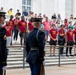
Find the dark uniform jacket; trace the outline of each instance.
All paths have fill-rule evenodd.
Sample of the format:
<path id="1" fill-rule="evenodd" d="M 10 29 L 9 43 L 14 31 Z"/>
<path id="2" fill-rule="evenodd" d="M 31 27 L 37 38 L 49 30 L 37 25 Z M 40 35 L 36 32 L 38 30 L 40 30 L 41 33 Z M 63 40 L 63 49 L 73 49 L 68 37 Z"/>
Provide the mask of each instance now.
<path id="1" fill-rule="evenodd" d="M 41 63 L 44 59 L 44 52 L 45 40 L 45 36 L 44 32 L 40 31 L 39 31 L 38 35 L 38 39 L 37 41 L 36 35 L 38 31 L 37 27 L 36 29 L 35 27 L 28 35 L 26 43 L 26 45 L 27 57 L 26 61 L 29 63 L 33 63 L 31 64 L 37 63 Z M 38 50 L 30 50 L 34 48 L 38 48 Z"/>
<path id="2" fill-rule="evenodd" d="M 7 59 L 7 55 L 6 42 L 6 29 L 1 27 L 0 28 L 0 66 L 2 66 L 2 67 L 7 65 L 6 61 Z"/>

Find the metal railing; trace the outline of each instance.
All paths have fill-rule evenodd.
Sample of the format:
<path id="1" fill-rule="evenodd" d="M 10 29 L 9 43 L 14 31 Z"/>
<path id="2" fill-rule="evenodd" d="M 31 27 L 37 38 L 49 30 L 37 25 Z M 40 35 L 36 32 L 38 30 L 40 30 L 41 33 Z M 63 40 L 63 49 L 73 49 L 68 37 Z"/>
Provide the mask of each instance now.
<path id="1" fill-rule="evenodd" d="M 23 47 L 24 48 L 23 51 L 23 69 L 25 69 L 25 52 L 26 54 L 25 46 L 9 46 L 6 48 L 19 48 Z M 61 65 L 61 61 L 60 58 L 61 60 L 60 55 L 60 51 L 58 49 L 58 64 L 59 68 Z M 54 47 L 58 48 L 63 47 L 76 47 L 76 46 L 51 46 Z"/>
<path id="2" fill-rule="evenodd" d="M 61 62 L 60 58 L 61 60 L 60 55 L 60 50 L 58 50 L 58 65 L 60 68 L 61 64 L 60 62 Z M 73 47 L 71 48 L 76 47 L 75 45 L 73 46 L 66 46 L 68 45 L 60 46 L 54 46 L 52 45 L 50 46 L 58 48 L 63 47 Z"/>
<path id="3" fill-rule="evenodd" d="M 22 48 L 23 47 L 23 70 L 25 67 L 25 46 L 14 46 L 16 45 L 12 46 L 7 46 L 7 48 Z"/>

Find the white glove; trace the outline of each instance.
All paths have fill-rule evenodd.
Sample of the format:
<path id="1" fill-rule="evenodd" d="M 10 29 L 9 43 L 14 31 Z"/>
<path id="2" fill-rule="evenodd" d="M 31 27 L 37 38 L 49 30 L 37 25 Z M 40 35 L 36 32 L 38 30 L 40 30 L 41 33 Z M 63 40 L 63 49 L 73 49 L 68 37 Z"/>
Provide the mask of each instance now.
<path id="1" fill-rule="evenodd" d="M 7 68 L 7 66 L 3 66 L 3 68 L 1 69 L 6 70 Z"/>

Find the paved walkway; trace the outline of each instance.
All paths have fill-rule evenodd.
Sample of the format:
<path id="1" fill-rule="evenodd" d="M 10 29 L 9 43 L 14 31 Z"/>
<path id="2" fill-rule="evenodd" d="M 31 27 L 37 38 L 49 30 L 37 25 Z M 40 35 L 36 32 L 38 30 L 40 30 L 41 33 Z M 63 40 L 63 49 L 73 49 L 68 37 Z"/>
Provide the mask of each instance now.
<path id="1" fill-rule="evenodd" d="M 76 75 L 76 65 L 64 65 L 60 67 L 56 66 L 45 67 L 46 73 L 46 75 Z M 7 75 L 30 75 L 30 73 L 29 68 L 25 68 L 27 69 L 17 69 L 11 70 L 7 70 Z"/>

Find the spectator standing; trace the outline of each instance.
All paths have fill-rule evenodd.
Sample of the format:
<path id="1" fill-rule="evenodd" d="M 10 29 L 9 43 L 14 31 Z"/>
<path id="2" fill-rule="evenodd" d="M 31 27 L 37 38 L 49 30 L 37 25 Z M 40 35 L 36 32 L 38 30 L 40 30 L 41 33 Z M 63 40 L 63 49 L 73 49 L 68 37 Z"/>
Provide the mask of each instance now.
<path id="1" fill-rule="evenodd" d="M 74 33 L 74 46 L 75 44 L 74 53 L 75 57 L 76 55 L 76 23 L 75 26 L 73 33 Z"/>
<path id="2" fill-rule="evenodd" d="M 44 27 L 45 38 L 47 42 L 48 39 L 48 36 L 51 24 L 47 16 L 46 19 L 43 23 Z"/>
<path id="3" fill-rule="evenodd" d="M 71 16 L 70 14 L 70 20 L 73 20 L 74 19 L 72 14 Z"/>
<path id="4" fill-rule="evenodd" d="M 35 16 L 36 19 L 38 17 L 36 13 Z"/>
<path id="5" fill-rule="evenodd" d="M 44 13 L 42 22 L 46 20 L 46 15 Z"/>
<path id="6" fill-rule="evenodd" d="M 65 37 L 66 33 L 64 29 L 64 25 L 61 25 L 60 27 L 58 39 L 58 43 L 60 46 L 64 46 L 65 44 Z M 64 47 L 60 47 L 59 50 L 61 58 L 62 56 L 63 58 L 63 53 Z"/>
<path id="7" fill-rule="evenodd" d="M 6 25 L 4 27 L 6 30 L 6 36 L 7 42 L 7 46 L 10 46 L 11 42 L 11 41 L 12 37 L 11 39 L 12 35 L 12 29 L 10 25 L 9 27 L 9 21 L 10 20 L 6 19 Z"/>
<path id="8" fill-rule="evenodd" d="M 28 25 L 29 32 L 30 31 L 34 29 L 34 25 L 32 21 L 32 19 L 30 19 Z"/>
<path id="9" fill-rule="evenodd" d="M 73 30 L 74 27 L 72 23 L 72 21 L 70 21 L 68 27 L 69 28 L 70 26 Z"/>
<path id="10" fill-rule="evenodd" d="M 2 6 L 0 10 L 2 13 L 4 10 Z"/>
<path id="11" fill-rule="evenodd" d="M 57 30 L 54 23 L 53 25 L 52 23 L 52 28 L 49 33 L 50 37 L 50 56 L 52 56 L 52 47 L 53 49 L 53 56 L 55 56 L 55 48 L 57 47 L 53 47 L 51 46 L 56 46 L 57 40 L 58 39 L 57 34 Z"/>
<path id="12" fill-rule="evenodd" d="M 20 43 L 22 47 L 22 42 L 24 38 L 24 33 L 26 32 L 27 28 L 27 22 L 25 20 L 24 16 L 21 16 L 21 22 L 20 20 L 18 24 L 19 26 L 20 39 Z"/>
<path id="13" fill-rule="evenodd" d="M 11 14 L 9 21 L 9 25 L 11 26 L 12 30 L 12 35 L 13 33 L 14 25 L 13 16 Z"/>
<path id="14" fill-rule="evenodd" d="M 61 20 L 61 15 L 59 14 L 58 13 L 57 20 Z"/>
<path id="15" fill-rule="evenodd" d="M 44 13 L 43 18 L 46 18 L 46 15 Z"/>
<path id="16" fill-rule="evenodd" d="M 21 14 L 18 8 L 16 15 L 21 16 Z"/>
<path id="17" fill-rule="evenodd" d="M 13 17 L 14 14 L 12 10 L 12 8 L 10 8 L 8 12 L 8 15 L 11 16 L 12 15 Z"/>
<path id="18" fill-rule="evenodd" d="M 32 18 L 34 18 L 35 17 L 34 12 L 30 12 L 29 16 Z"/>
<path id="19" fill-rule="evenodd" d="M 73 36 L 74 36 L 72 29 L 72 27 L 69 27 L 69 29 L 66 36 L 67 36 L 66 41 L 67 39 L 67 46 L 73 46 L 73 42 L 74 40 Z M 66 56 L 69 56 L 68 53 L 68 49 L 69 51 L 70 56 L 72 56 L 73 56 L 72 53 L 72 47 L 67 47 L 66 50 Z"/>
<path id="20" fill-rule="evenodd" d="M 54 15 L 52 15 L 51 19 L 57 19 L 55 12 Z"/>
<path id="21" fill-rule="evenodd" d="M 61 24 L 60 20 L 57 20 L 56 23 L 56 29 L 58 29 L 59 28 Z"/>
<path id="22" fill-rule="evenodd" d="M 13 16 L 11 14 L 9 21 L 9 26 L 10 26 L 12 31 L 12 35 L 13 35 L 14 25 Z M 12 44 L 12 38 L 11 40 L 11 46 Z M 12 36 L 11 35 L 11 37 L 12 37 Z"/>
<path id="23" fill-rule="evenodd" d="M 55 24 L 56 26 L 56 19 L 53 19 L 51 23 L 51 24 Z"/>
<path id="24" fill-rule="evenodd" d="M 19 25 L 18 26 L 19 20 L 19 18 L 17 14 L 16 13 L 15 18 L 13 21 L 14 21 L 14 31 L 13 29 L 14 33 L 14 38 L 15 42 L 17 42 L 19 29 L 18 27 Z"/>
<path id="25" fill-rule="evenodd" d="M 64 24 L 68 29 L 68 19 L 64 19 Z"/>
<path id="26" fill-rule="evenodd" d="M 28 13 L 26 9 L 25 9 L 22 14 L 24 16 L 28 16 Z"/>
<path id="27" fill-rule="evenodd" d="M 40 14 L 39 12 L 38 18 L 42 18 L 41 12 Z"/>

